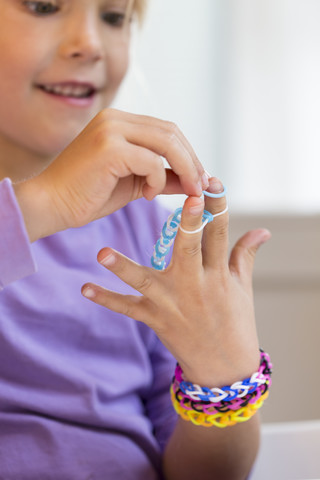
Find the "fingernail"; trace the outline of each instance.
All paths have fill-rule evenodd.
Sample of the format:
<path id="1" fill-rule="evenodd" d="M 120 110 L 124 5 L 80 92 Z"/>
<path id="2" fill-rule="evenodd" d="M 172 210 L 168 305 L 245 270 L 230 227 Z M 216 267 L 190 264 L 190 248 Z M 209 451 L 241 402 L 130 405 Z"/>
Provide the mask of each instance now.
<path id="1" fill-rule="evenodd" d="M 92 288 L 88 287 L 84 289 L 82 293 L 84 297 L 91 299 L 95 297 L 95 292 Z"/>
<path id="2" fill-rule="evenodd" d="M 202 184 L 203 183 L 199 182 L 197 184 L 197 192 L 199 196 L 201 195 L 203 190 Z"/>
<path id="3" fill-rule="evenodd" d="M 204 195 L 202 194 L 200 198 L 199 196 L 199 200 L 202 202 L 196 205 L 192 205 L 194 206 L 189 207 L 189 212 L 190 214 L 195 216 L 199 215 L 203 212 L 204 206 L 203 201 L 204 203 Z"/>
<path id="4" fill-rule="evenodd" d="M 110 253 L 101 260 L 100 259 L 100 263 L 106 267 L 109 267 L 115 263 L 116 259 L 115 255 L 112 253 Z"/>
<path id="5" fill-rule="evenodd" d="M 223 190 L 223 185 L 219 179 L 215 177 L 211 177 L 209 181 L 209 186 L 207 190 L 211 193 L 221 193 Z"/>
<path id="6" fill-rule="evenodd" d="M 209 178 L 210 178 L 208 174 L 207 173 L 206 171 L 202 176 L 201 178 L 202 182 L 202 189 L 205 190 L 208 188 L 209 184 Z"/>
<path id="7" fill-rule="evenodd" d="M 260 245 L 261 245 L 265 243 L 269 240 L 270 240 L 271 236 L 271 232 L 269 231 L 270 230 L 264 229 L 262 233 L 261 239 L 260 242 L 261 242 Z"/>

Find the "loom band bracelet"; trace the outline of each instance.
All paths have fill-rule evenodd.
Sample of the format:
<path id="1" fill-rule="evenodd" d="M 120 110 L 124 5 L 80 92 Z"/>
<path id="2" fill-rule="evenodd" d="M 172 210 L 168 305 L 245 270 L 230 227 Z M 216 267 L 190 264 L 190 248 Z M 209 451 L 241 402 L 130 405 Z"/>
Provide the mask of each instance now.
<path id="1" fill-rule="evenodd" d="M 175 392 L 175 396 L 177 400 L 181 406 L 185 405 L 188 409 L 192 408 L 196 412 L 200 413 L 208 409 L 212 409 L 222 413 L 230 410 L 234 410 L 241 407 L 243 402 L 239 398 L 236 403 L 226 402 L 222 401 L 217 404 L 215 404 L 209 401 L 203 401 L 203 402 L 191 400 L 188 396 L 183 393 L 179 388 L 175 391 L 174 387 L 173 390 Z"/>
<path id="2" fill-rule="evenodd" d="M 181 216 L 182 208 L 180 207 L 176 209 L 174 213 L 169 216 L 168 220 L 164 224 L 162 230 L 162 235 L 165 240 L 173 241 L 175 237 L 181 221 Z"/>
<path id="3" fill-rule="evenodd" d="M 264 366 L 263 370 L 261 370 L 263 374 L 270 374 L 271 376 L 272 372 L 273 364 L 272 365 L 271 360 L 269 354 L 265 352 L 260 347 L 260 350 L 261 358 L 259 371 Z"/>
<path id="4" fill-rule="evenodd" d="M 203 395 L 199 392 L 190 392 L 190 391 L 186 393 L 186 394 L 191 402 L 191 400 L 198 401 L 204 401 L 214 403 L 218 403 L 228 397 L 227 393 L 218 394 L 214 396 L 212 392 L 211 391 L 211 396 L 207 395 Z"/>
<path id="5" fill-rule="evenodd" d="M 235 382 L 231 387 L 227 386 L 220 388 L 215 388 L 211 389 L 207 387 L 202 388 L 198 385 L 195 385 L 190 382 L 182 381 L 178 386 L 185 395 L 191 400 L 196 401 L 198 400 L 215 403 L 224 402 L 231 402 L 238 397 L 240 399 L 246 397 L 250 393 L 252 393 L 257 390 L 260 386 L 265 384 L 267 382 L 265 380 L 262 385 L 258 385 L 257 383 L 244 385 L 242 382 Z"/>
<path id="6" fill-rule="evenodd" d="M 238 391 L 232 387 L 226 386 L 227 387 L 222 387 L 221 390 L 228 392 L 230 392 L 228 396 L 223 400 L 226 401 L 231 401 L 238 397 Z"/>
<path id="7" fill-rule="evenodd" d="M 178 228 L 179 224 L 174 224 L 174 230 L 169 230 L 168 228 L 168 224 L 169 226 L 171 222 L 169 223 L 165 223 L 163 226 L 161 234 L 164 240 L 171 242 L 173 241 L 176 235 Z"/>
<path id="8" fill-rule="evenodd" d="M 179 384 L 183 381 L 184 381 L 183 375 L 183 371 L 179 363 L 178 362 L 175 369 L 175 373 L 174 378 Z"/>
<path id="9" fill-rule="evenodd" d="M 227 190 L 225 186 L 223 184 L 223 191 L 219 193 L 213 193 L 205 191 L 203 191 L 203 194 L 211 198 L 221 198 L 225 196 L 226 196 Z"/>
<path id="10" fill-rule="evenodd" d="M 236 408 L 240 408 L 241 406 L 245 406 L 248 402 L 252 403 L 252 399 L 258 396 L 264 395 L 269 388 L 267 383 L 260 386 L 253 392 L 248 393 L 244 396 L 243 394 L 237 394 L 237 390 L 235 390 L 233 395 L 226 395 L 222 401 L 220 395 L 220 401 L 213 401 L 217 399 L 216 396 L 212 398 L 210 394 L 213 393 L 209 388 L 205 395 L 199 395 L 199 391 L 192 391 L 191 393 L 189 389 L 184 389 L 184 384 L 182 387 L 184 391 L 179 388 L 175 383 L 174 389 L 177 393 L 177 399 L 178 397 L 181 401 L 181 397 L 185 399 L 187 403 L 188 402 L 196 404 L 201 401 L 207 405 L 217 408 L 222 407 L 229 407 L 229 409 L 234 410 L 235 409 L 234 405 L 237 405 Z M 230 388 L 226 387 L 227 388 L 226 392 L 230 392 Z"/>
<path id="11" fill-rule="evenodd" d="M 218 396 L 212 394 L 215 392 L 211 391 L 214 389 L 210 389 L 206 387 L 205 387 L 201 390 L 206 394 L 200 394 L 199 393 L 198 398 L 203 401 L 208 401 L 214 404 L 214 403 L 218 403 L 217 400 Z M 226 396 L 222 399 L 226 402 L 229 402 L 237 398 L 238 394 L 237 390 L 233 390 L 233 389 L 227 386 L 226 387 L 222 387 L 221 390 L 226 393 Z"/>
<path id="12" fill-rule="evenodd" d="M 249 380 L 255 379 L 254 380 L 258 379 L 260 384 L 266 383 L 270 385 L 271 379 L 269 374 L 265 375 L 260 372 L 255 372 L 250 378 Z M 194 393 L 190 393 L 198 391 L 201 395 L 202 390 L 200 386 L 195 386 L 198 388 L 193 388 L 193 384 L 186 382 L 182 385 L 185 385 L 185 393 L 194 399 Z M 176 375 L 175 380 L 181 383 L 181 381 L 183 378 L 183 373 L 181 368 L 178 364 L 175 371 Z M 262 350 L 261 357 L 261 363 L 263 364 L 268 361 L 270 357 L 268 355 L 264 355 L 264 353 Z M 224 388 L 226 390 L 234 389 L 238 382 L 237 382 L 230 387 L 229 386 Z M 214 393 L 219 393 L 223 389 L 218 389 L 209 389 Z M 225 400 L 225 395 L 224 398 L 216 398 L 212 401 L 218 401 Z M 267 366 L 269 371 L 270 369 L 271 363 L 269 362 Z M 245 379 L 244 382 L 247 383 L 249 379 Z M 264 370 L 264 365 L 262 365 L 262 369 Z M 242 392 L 241 396 L 245 396 Z"/>
<path id="13" fill-rule="evenodd" d="M 235 410 L 239 408 L 237 405 L 235 406 L 228 404 L 222 406 L 214 404 L 210 402 L 201 402 L 190 401 L 181 391 L 176 393 L 176 398 L 182 408 L 186 408 L 188 410 L 192 409 L 194 411 L 198 413 L 204 413 L 210 415 L 217 413 L 224 413 Z M 182 393 L 182 396 L 179 394 Z"/>
<path id="14" fill-rule="evenodd" d="M 176 392 L 172 386 L 172 391 L 174 394 L 177 401 L 178 401 L 181 406 L 185 406 L 185 408 L 189 409 L 189 405 L 190 401 L 187 397 L 188 396 L 184 395 L 182 391 L 178 389 Z"/>
<path id="15" fill-rule="evenodd" d="M 272 373 L 272 367 L 269 366 L 271 365 L 265 365 L 261 373 L 263 373 L 265 375 L 271 375 Z"/>
<path id="16" fill-rule="evenodd" d="M 254 405 L 261 401 L 262 400 L 266 399 L 269 393 L 268 392 L 268 388 L 265 389 L 256 391 L 250 399 L 248 400 L 247 405 Z"/>
<path id="17" fill-rule="evenodd" d="M 255 391 L 254 393 L 250 394 L 247 395 L 245 399 L 239 399 L 239 404 L 235 406 L 237 407 L 236 409 L 245 407 L 249 404 L 255 403 L 254 402 L 256 398 L 257 394 Z"/>
<path id="18" fill-rule="evenodd" d="M 245 396 L 249 393 L 251 393 L 255 391 L 258 387 L 266 383 L 267 381 L 267 377 L 261 373 L 260 372 L 256 372 L 249 378 L 247 378 L 241 382 L 241 381 L 236 382 L 233 384 L 231 388 L 239 391 L 244 390 L 240 393 L 238 393 L 238 397 L 241 398 Z"/>
<path id="19" fill-rule="evenodd" d="M 189 401 L 181 391 L 177 391 L 175 397 L 181 407 L 187 410 L 192 410 L 198 413 L 204 413 L 208 415 L 212 415 L 216 413 L 222 413 L 233 412 L 240 409 L 253 404 L 260 400 L 263 395 L 252 394 L 244 400 L 238 399 L 234 402 L 220 402 L 219 405 L 208 402 L 201 402 Z"/>
<path id="20" fill-rule="evenodd" d="M 185 410 L 192 410 L 192 408 L 190 402 L 183 394 L 180 390 L 176 392 L 173 389 L 171 385 L 171 389 L 170 389 L 173 402 L 174 404 L 174 400 L 182 408 Z M 201 411 L 198 413 L 202 413 Z"/>
<path id="21" fill-rule="evenodd" d="M 165 266 L 165 260 L 163 259 L 156 259 L 153 257 L 151 257 L 151 263 L 152 267 L 156 269 L 157 270 L 163 270 Z"/>
<path id="22" fill-rule="evenodd" d="M 181 216 L 183 208 L 181 207 L 180 207 L 176 209 L 172 215 L 171 221 L 167 222 L 170 226 L 170 227 L 174 229 L 178 227 L 181 221 Z"/>
<path id="23" fill-rule="evenodd" d="M 163 246 L 161 245 L 159 240 L 155 243 L 154 249 L 158 257 L 159 258 L 164 257 L 170 250 L 170 245 L 166 246 Z"/>
<path id="24" fill-rule="evenodd" d="M 238 391 L 238 395 L 236 395 L 240 398 L 245 397 L 248 393 L 252 393 L 253 392 L 258 388 L 258 384 L 257 382 L 251 383 L 249 378 L 248 380 L 247 378 L 248 382 L 245 381 L 241 382 L 236 382 L 236 383 L 232 385 L 232 388 L 237 390 Z"/>
<path id="25" fill-rule="evenodd" d="M 208 415 L 215 413 L 227 413 L 231 411 L 232 410 L 228 407 L 224 407 L 216 406 L 213 407 L 205 406 L 204 405 L 203 412 Z M 214 408 L 214 411 L 209 410 L 209 408 Z"/>
<path id="26" fill-rule="evenodd" d="M 220 389 L 216 388 L 214 389 L 210 389 L 206 387 L 201 388 L 199 385 L 190 383 L 192 382 L 182 381 L 179 386 L 182 392 L 187 395 L 190 399 L 195 401 L 199 400 L 208 401 L 215 401 L 208 398 L 214 395 L 216 396 L 214 398 L 216 402 L 227 399 L 228 394 Z"/>
<path id="27" fill-rule="evenodd" d="M 222 394 L 215 395 L 214 389 L 210 389 L 207 387 L 205 387 L 201 389 L 204 393 L 204 396 L 202 393 L 198 395 L 198 398 L 203 401 L 208 401 L 212 403 L 217 403 L 222 400 L 221 398 Z M 229 402 L 235 399 L 238 395 L 238 391 L 233 389 L 228 386 L 226 386 L 221 388 L 222 392 L 225 392 L 225 395 L 222 401 Z"/>
<path id="28" fill-rule="evenodd" d="M 256 372 L 247 380 L 249 380 L 248 384 L 250 384 L 251 382 L 252 385 L 256 383 L 258 386 L 263 384 L 266 383 L 266 382 L 269 377 L 269 375 L 265 375 L 261 372 Z M 246 379 L 243 383 L 247 384 Z"/>

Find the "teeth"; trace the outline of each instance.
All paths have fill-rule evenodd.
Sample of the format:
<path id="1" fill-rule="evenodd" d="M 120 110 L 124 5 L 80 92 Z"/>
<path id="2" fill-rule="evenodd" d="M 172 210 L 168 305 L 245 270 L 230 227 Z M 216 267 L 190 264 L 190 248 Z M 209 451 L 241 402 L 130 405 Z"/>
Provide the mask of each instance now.
<path id="1" fill-rule="evenodd" d="M 79 98 L 88 97 L 92 92 L 93 91 L 91 87 L 78 85 L 77 86 L 67 85 L 43 85 L 42 87 L 46 92 L 68 97 L 74 97 Z"/>

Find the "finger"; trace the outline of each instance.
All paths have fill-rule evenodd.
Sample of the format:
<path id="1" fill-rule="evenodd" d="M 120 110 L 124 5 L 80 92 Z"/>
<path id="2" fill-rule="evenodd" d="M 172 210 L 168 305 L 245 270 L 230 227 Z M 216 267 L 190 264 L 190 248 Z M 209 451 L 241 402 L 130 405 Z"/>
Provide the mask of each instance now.
<path id="1" fill-rule="evenodd" d="M 174 173 L 172 169 L 165 168 L 166 174 L 166 184 L 164 188 L 161 193 L 164 194 L 170 195 L 171 194 L 182 194 L 184 193 L 178 176 Z"/>
<path id="2" fill-rule="evenodd" d="M 198 268 L 202 268 L 202 259 L 201 244 L 203 225 L 202 219 L 204 208 L 204 199 L 202 195 L 201 197 L 188 197 L 185 202 L 183 208 L 181 220 L 181 227 L 178 231 L 173 250 L 172 263 L 173 266 L 178 266 L 181 272 L 185 272 L 187 274 L 195 275 Z"/>
<path id="3" fill-rule="evenodd" d="M 205 228 L 203 236 L 203 257 L 204 265 L 210 268 L 227 267 L 228 263 L 228 213 L 226 212 L 220 215 L 227 207 L 227 201 L 225 196 L 218 198 L 205 197 L 205 209 L 214 215 L 218 215 Z M 223 185 L 217 178 L 213 177 L 208 180 L 210 185 L 208 191 L 210 193 L 217 194 L 223 191 Z"/>
<path id="4" fill-rule="evenodd" d="M 149 317 L 146 314 L 144 306 L 144 299 L 142 296 L 128 295 L 124 295 L 104 288 L 98 285 L 92 283 L 88 283 L 82 286 L 81 292 L 84 297 L 100 305 L 120 314 L 125 315 L 139 321 L 144 321 Z"/>
<path id="5" fill-rule="evenodd" d="M 207 188 L 208 184 L 208 177 L 190 145 L 177 127 L 172 123 L 150 117 L 131 114 L 125 114 L 122 112 L 112 111 L 112 115 L 108 110 L 109 118 L 106 113 L 106 132 L 110 131 L 117 132 L 125 138 L 129 142 L 149 149 L 165 158 L 173 170 L 179 177 L 184 192 L 188 195 L 193 195 L 200 196 L 203 188 Z"/>
<path id="6" fill-rule="evenodd" d="M 186 150 L 189 154 L 201 180 L 202 180 L 202 188 L 205 189 L 208 187 L 208 176 L 204 169 L 195 152 L 193 148 L 187 139 L 182 132 L 175 123 L 168 121 L 145 115 L 139 115 L 130 113 L 126 113 L 126 119 L 130 121 L 133 124 L 143 126 L 144 129 L 147 126 L 151 126 L 162 131 L 166 132 L 166 135 L 177 137 Z M 116 110 L 112 110 L 114 114 L 120 118 L 122 117 L 123 114 L 124 113 Z"/>
<path id="7" fill-rule="evenodd" d="M 240 279 L 247 287 L 251 286 L 254 263 L 256 254 L 260 246 L 266 242 L 271 238 L 271 233 L 265 229 L 257 229 L 248 232 L 238 240 L 231 253 L 229 263 L 229 267 L 231 272 L 237 275 Z"/>
<path id="8" fill-rule="evenodd" d="M 126 283 L 137 291 L 149 298 L 157 298 L 158 295 L 161 295 L 161 285 L 156 284 L 155 273 L 152 269 L 140 265 L 123 255 L 110 248 L 106 247 L 99 252 L 97 258 L 100 264 L 102 265 Z"/>
<path id="9" fill-rule="evenodd" d="M 201 195 L 203 186 L 202 188 L 201 178 L 190 152 L 181 141 L 180 137 L 173 131 L 166 130 L 158 126 L 142 125 L 133 125 L 131 124 L 126 126 L 126 139 L 132 143 L 138 143 L 142 146 L 151 150 L 165 158 L 172 169 L 179 177 L 183 190 L 186 195 Z"/>
<path id="10" fill-rule="evenodd" d="M 162 158 L 157 154 L 150 150 L 136 145 L 125 143 L 120 139 L 118 139 L 113 142 L 113 149 L 116 153 L 116 161 L 108 166 L 111 174 L 116 178 L 123 178 L 128 177 L 133 174 L 141 178 L 137 185 L 142 190 L 142 194 L 149 200 L 163 191 L 167 181 L 167 177 L 166 170 L 164 166 Z M 138 197 L 139 193 L 136 193 L 136 197 Z"/>

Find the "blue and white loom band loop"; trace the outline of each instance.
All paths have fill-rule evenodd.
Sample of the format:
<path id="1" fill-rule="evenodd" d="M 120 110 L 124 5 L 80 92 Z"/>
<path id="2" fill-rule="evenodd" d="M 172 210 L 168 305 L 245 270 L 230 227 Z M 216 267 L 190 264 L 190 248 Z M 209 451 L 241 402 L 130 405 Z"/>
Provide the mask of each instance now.
<path id="1" fill-rule="evenodd" d="M 206 196 L 213 198 L 221 198 L 225 196 L 227 192 L 227 190 L 225 186 L 223 184 L 223 191 L 219 193 L 213 193 L 205 191 L 203 191 L 203 194 Z"/>
<path id="2" fill-rule="evenodd" d="M 226 206 L 226 208 L 222 211 L 216 214 L 212 214 L 208 212 L 205 209 L 204 213 L 202 221 L 203 221 L 202 225 L 198 229 L 190 231 L 182 228 L 181 225 L 179 227 L 181 231 L 187 234 L 193 234 L 201 232 L 207 224 L 214 220 L 214 218 L 215 218 L 226 213 L 228 210 L 228 206 Z M 207 216 L 208 213 L 210 217 Z"/>

